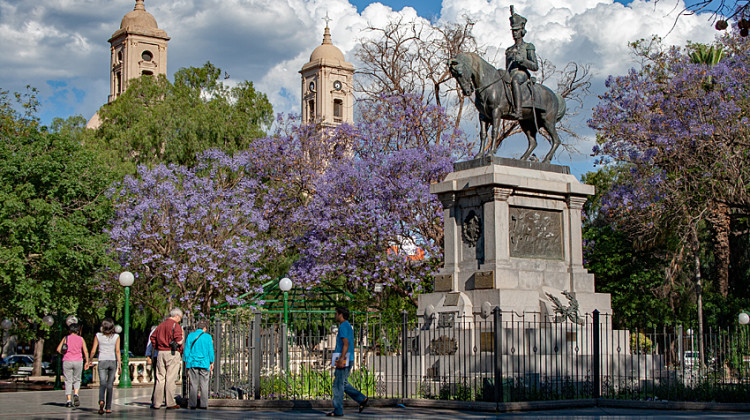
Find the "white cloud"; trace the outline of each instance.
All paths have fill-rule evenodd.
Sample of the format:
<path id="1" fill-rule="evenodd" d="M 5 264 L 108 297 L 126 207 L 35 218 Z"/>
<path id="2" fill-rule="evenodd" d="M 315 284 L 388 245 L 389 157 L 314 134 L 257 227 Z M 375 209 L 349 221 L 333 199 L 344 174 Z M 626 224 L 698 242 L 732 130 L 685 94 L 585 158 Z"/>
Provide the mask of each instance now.
<path id="1" fill-rule="evenodd" d="M 146 0 L 146 8 L 170 37 L 168 70 L 170 74 L 182 67 L 199 66 L 209 60 L 229 73 L 232 81 L 251 80 L 270 98 L 277 112 L 298 112 L 300 83 L 298 71 L 321 40 L 326 12 L 330 16 L 333 41 L 351 62 L 355 62 L 353 52 L 359 38 L 370 36 L 364 29 L 369 25 L 383 26 L 390 19 L 402 16 L 408 20 L 417 18 L 417 12 L 408 6 L 399 11 L 375 2 L 359 13 L 347 0 Z M 627 6 L 608 0 L 443 0 L 440 20 L 456 22 L 466 15 L 477 21 L 474 32 L 480 43 L 488 46 L 488 60 L 502 65 L 504 49 L 512 43 L 509 27 L 509 5 L 514 4 L 517 12 L 528 19 L 528 41 L 535 43 L 538 53 L 560 67 L 571 61 L 591 65 L 594 78 L 593 95 L 603 92 L 603 79 L 610 74 L 621 74 L 634 64 L 626 43 L 655 34 L 663 36 L 668 44 L 683 45 L 688 41 L 710 42 L 716 34 L 706 16 L 682 16 L 675 25 L 676 14 L 682 9 L 682 0 L 668 1 L 636 0 Z M 38 0 L 32 1 L 0 0 L 0 88 L 19 91 L 29 84 L 40 89 L 51 110 L 89 116 L 107 99 L 109 80 L 109 39 L 126 13 L 133 9 L 134 0 Z M 583 142 L 577 146 L 583 154 L 571 158 L 571 162 L 587 157 L 590 144 Z M 60 91 L 75 88 L 84 93 L 76 95 Z M 589 115 L 581 115 L 581 127 Z"/>
<path id="2" fill-rule="evenodd" d="M 604 80 L 610 75 L 623 74 L 636 64 L 628 46 L 629 42 L 655 35 L 662 36 L 667 45 L 684 45 L 689 41 L 706 43 L 712 41 L 717 34 L 706 15 L 682 16 L 676 20 L 677 14 L 685 7 L 682 1 L 650 1 L 636 0 L 627 6 L 611 1 L 583 0 L 443 0 L 442 20 L 455 21 L 466 15 L 476 21 L 474 33 L 480 44 L 488 45 L 488 60 L 501 67 L 504 63 L 504 50 L 513 43 L 509 28 L 510 4 L 515 5 L 515 11 L 528 19 L 526 40 L 535 44 L 538 55 L 547 59 L 560 68 L 570 61 L 590 65 L 593 77 L 591 93 L 579 115 L 574 118 L 573 124 L 581 139 L 576 141 L 565 137 L 564 142 L 573 143 L 579 154 L 559 152 L 555 159 L 560 163 L 573 166 L 574 171 L 585 172 L 585 162 L 591 162 L 589 154 L 594 142 L 593 133 L 585 124 L 596 101 L 596 96 L 604 92 Z M 518 157 L 525 150 L 526 142 L 522 137 L 507 140 L 503 145 L 503 153 Z M 540 142 L 538 155 L 543 155 L 548 150 L 546 142 Z M 552 80 L 548 85 L 555 86 Z"/>

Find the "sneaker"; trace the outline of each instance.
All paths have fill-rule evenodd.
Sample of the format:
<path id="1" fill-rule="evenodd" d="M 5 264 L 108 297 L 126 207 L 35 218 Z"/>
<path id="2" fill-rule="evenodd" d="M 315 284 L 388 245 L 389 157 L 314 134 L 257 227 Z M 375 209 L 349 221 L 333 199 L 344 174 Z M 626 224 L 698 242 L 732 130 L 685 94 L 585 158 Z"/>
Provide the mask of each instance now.
<path id="1" fill-rule="evenodd" d="M 72 401 L 68 401 L 65 403 L 65 407 L 67 407 L 72 408 L 73 406 L 73 405 Z"/>
<path id="2" fill-rule="evenodd" d="M 73 397 L 73 403 L 75 407 L 79 407 L 80 405 L 80 400 L 79 395 L 75 394 Z"/>

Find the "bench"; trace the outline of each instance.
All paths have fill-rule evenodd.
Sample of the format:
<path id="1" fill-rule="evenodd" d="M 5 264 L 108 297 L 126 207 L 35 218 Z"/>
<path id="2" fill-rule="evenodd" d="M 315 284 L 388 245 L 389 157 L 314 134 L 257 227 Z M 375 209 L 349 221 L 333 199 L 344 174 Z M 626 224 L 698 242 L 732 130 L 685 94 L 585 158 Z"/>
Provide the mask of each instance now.
<path id="1" fill-rule="evenodd" d="M 23 378 L 26 380 L 31 376 L 33 369 L 33 367 L 29 366 L 20 366 L 16 372 L 10 376 L 16 381 L 18 381 L 18 379 Z"/>

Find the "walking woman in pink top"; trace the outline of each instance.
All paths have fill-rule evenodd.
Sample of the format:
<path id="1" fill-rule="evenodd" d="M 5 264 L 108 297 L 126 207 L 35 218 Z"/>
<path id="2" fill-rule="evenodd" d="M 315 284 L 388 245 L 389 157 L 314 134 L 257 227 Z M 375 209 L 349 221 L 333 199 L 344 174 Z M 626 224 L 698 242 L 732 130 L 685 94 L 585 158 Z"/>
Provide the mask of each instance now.
<path id="1" fill-rule="evenodd" d="M 80 404 L 79 392 L 81 381 L 81 377 L 84 364 L 89 364 L 89 355 L 85 341 L 80 335 L 80 325 L 76 323 L 69 325 L 69 335 L 63 338 L 57 348 L 57 352 L 63 355 L 63 370 L 65 381 L 66 403 L 66 407 L 78 407 Z"/>

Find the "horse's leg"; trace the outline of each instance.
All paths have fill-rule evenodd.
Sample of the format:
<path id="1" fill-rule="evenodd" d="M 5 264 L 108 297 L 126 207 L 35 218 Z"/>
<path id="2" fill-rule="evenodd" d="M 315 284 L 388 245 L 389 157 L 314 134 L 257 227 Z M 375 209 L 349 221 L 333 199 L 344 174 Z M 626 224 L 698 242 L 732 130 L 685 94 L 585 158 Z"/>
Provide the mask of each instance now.
<path id="1" fill-rule="evenodd" d="M 502 126 L 502 121 L 501 113 L 499 107 L 494 110 L 493 114 L 492 129 L 492 139 L 490 145 L 492 149 L 491 154 L 493 157 L 500 146 L 501 142 L 499 138 L 500 127 Z"/>
<path id="2" fill-rule="evenodd" d="M 542 118 L 544 128 L 550 135 L 552 139 L 551 142 L 551 146 L 550 150 L 545 157 L 543 161 L 545 163 L 549 163 L 553 157 L 558 147 L 560 146 L 561 142 L 555 127 L 555 115 L 546 114 L 546 118 Z"/>
<path id="3" fill-rule="evenodd" d="M 519 120 L 520 125 L 523 131 L 526 135 L 528 140 L 528 147 L 527 149 L 520 159 L 524 160 L 528 159 L 537 145 L 536 139 L 537 129 L 533 117 L 531 119 Z"/>
<path id="4" fill-rule="evenodd" d="M 486 141 L 488 126 L 488 122 L 484 119 L 480 117 L 480 127 L 479 131 L 480 141 L 480 146 L 478 152 L 475 156 L 474 159 L 484 156 L 485 152 Z"/>

